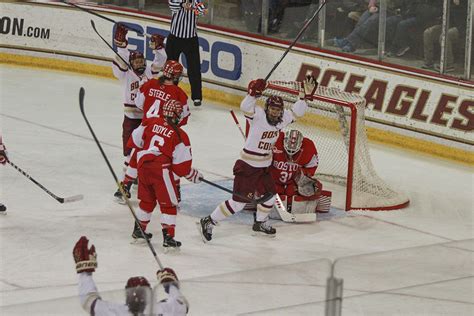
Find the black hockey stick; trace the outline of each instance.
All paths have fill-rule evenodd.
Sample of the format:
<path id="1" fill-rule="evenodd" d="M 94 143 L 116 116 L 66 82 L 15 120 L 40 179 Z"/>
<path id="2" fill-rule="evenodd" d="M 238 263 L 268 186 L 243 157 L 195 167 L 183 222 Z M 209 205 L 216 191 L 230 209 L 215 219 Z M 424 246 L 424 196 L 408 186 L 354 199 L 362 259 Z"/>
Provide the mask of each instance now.
<path id="1" fill-rule="evenodd" d="M 308 28 L 311 23 L 316 17 L 319 13 L 321 9 L 325 6 L 328 0 L 323 0 L 323 2 L 316 11 L 313 15 L 303 26 L 297 35 L 295 39 L 286 50 L 281 57 L 279 61 L 275 64 L 271 70 L 267 75 L 264 80 L 267 81 L 271 75 L 276 69 L 289 52 L 299 39 L 307 28 Z"/>
<path id="2" fill-rule="evenodd" d="M 70 5 L 88 13 L 96 16 L 103 19 L 113 23 L 115 24 L 119 23 L 118 22 L 112 19 L 100 14 L 93 11 L 89 9 L 82 7 L 70 2 L 62 1 L 64 3 Z M 143 36 L 144 35 L 149 35 L 142 32 L 144 31 L 142 31 L 136 28 L 123 24 L 124 27 L 130 30 L 134 31 L 138 34 Z"/>
<path id="3" fill-rule="evenodd" d="M 92 27 L 96 33 L 102 40 L 117 56 L 127 65 L 128 69 L 132 70 L 132 68 L 128 62 L 124 60 L 122 56 L 116 52 L 113 48 L 104 38 L 97 30 L 95 24 L 93 20 L 89 21 L 91 22 Z"/>
<path id="4" fill-rule="evenodd" d="M 201 181 L 215 187 L 232 194 L 248 202 L 256 205 L 257 204 L 261 204 L 267 201 L 272 197 L 273 197 L 273 194 L 269 193 L 265 193 L 261 198 L 257 199 L 252 199 L 233 192 L 233 191 L 217 184 L 207 180 L 203 178 L 200 178 Z"/>
<path id="5" fill-rule="evenodd" d="M 107 157 L 86 116 L 84 108 L 84 101 L 85 91 L 83 87 L 81 87 L 79 93 L 79 100 L 80 110 L 89 130 L 93 136 L 94 140 L 100 151 L 114 179 L 119 190 L 122 194 L 129 209 L 145 240 L 146 240 L 147 244 L 160 268 L 163 269 L 163 266 L 157 255 L 155 250 L 149 239 L 142 228 L 133 208 L 122 187 Z"/>
<path id="6" fill-rule="evenodd" d="M 49 195 L 54 198 L 54 199 L 60 203 L 66 203 L 78 201 L 83 199 L 83 195 L 77 195 L 65 198 L 59 197 L 50 191 L 45 187 L 42 185 L 19 167 L 9 160 L 6 160 L 9 164 L 23 175 L 34 183 Z"/>

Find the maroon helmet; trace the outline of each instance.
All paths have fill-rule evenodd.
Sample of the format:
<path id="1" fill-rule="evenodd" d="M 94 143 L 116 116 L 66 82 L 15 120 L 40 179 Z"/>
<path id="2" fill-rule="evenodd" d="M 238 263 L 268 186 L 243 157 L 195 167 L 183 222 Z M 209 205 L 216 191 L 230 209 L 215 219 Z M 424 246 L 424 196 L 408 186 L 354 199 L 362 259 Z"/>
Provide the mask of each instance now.
<path id="1" fill-rule="evenodd" d="M 168 60 L 165 64 L 163 68 L 163 74 L 165 78 L 172 80 L 176 84 L 181 80 L 183 71 L 183 66 L 178 62 L 174 60 Z"/>
<path id="2" fill-rule="evenodd" d="M 271 96 L 266 100 L 265 105 L 265 109 L 267 120 L 270 125 L 276 125 L 282 121 L 284 110 L 284 103 L 282 98 L 278 96 Z"/>
<path id="3" fill-rule="evenodd" d="M 146 61 L 143 54 L 139 51 L 131 51 L 129 57 L 129 61 L 130 65 L 135 73 L 140 76 L 143 74 L 146 68 Z"/>
<path id="4" fill-rule="evenodd" d="M 131 313 L 136 314 L 143 313 L 146 307 L 147 303 L 151 298 L 151 287 L 148 281 L 145 277 L 132 277 L 128 279 L 125 287 L 126 293 L 126 303 Z"/>

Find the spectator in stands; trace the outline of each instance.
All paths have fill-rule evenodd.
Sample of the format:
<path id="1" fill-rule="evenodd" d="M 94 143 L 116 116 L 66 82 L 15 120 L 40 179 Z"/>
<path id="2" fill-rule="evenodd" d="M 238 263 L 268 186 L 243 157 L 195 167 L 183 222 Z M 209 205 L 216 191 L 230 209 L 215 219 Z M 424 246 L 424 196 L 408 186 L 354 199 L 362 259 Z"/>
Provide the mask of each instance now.
<path id="1" fill-rule="evenodd" d="M 452 3 L 450 7 L 449 18 L 450 23 L 447 34 L 446 48 L 446 67 L 445 71 L 449 72 L 454 70 L 454 47 L 459 40 L 459 38 L 465 34 L 467 19 L 467 0 L 452 0 Z M 438 24 L 430 27 L 425 30 L 423 35 L 424 53 L 424 63 L 422 67 L 424 69 L 433 69 L 439 71 L 440 67 L 439 64 L 434 64 L 435 56 L 435 48 L 439 51 L 440 47 L 439 45 L 442 40 L 441 36 L 442 30 L 442 21 L 441 16 L 438 19 Z"/>
<path id="2" fill-rule="evenodd" d="M 261 33 L 261 16 L 262 0 L 241 0 L 241 9 L 243 17 L 249 31 L 254 32 Z M 289 0 L 269 0 L 268 25 L 267 33 L 274 33 L 278 32 L 281 25 L 286 7 L 288 6 Z"/>
<path id="3" fill-rule="evenodd" d="M 417 34 L 416 30 L 425 30 L 435 18 L 441 14 L 442 10 L 442 0 L 414 0 L 409 2 L 401 13 L 402 20 L 397 25 L 393 42 L 389 48 L 387 55 L 388 57 L 393 56 L 401 57 L 407 53 L 411 48 L 413 46 L 414 38 Z"/>
<path id="4" fill-rule="evenodd" d="M 334 39 L 334 44 L 342 49 L 343 52 L 353 52 L 365 42 L 372 44 L 376 46 L 378 40 L 379 18 L 378 0 L 370 0 L 367 11 L 364 12 L 360 18 L 354 30 L 347 37 L 342 39 L 338 38 Z M 386 38 L 389 43 L 394 36 L 396 26 L 401 19 L 401 15 L 398 15 L 404 4 L 404 0 L 388 0 L 387 7 Z"/>

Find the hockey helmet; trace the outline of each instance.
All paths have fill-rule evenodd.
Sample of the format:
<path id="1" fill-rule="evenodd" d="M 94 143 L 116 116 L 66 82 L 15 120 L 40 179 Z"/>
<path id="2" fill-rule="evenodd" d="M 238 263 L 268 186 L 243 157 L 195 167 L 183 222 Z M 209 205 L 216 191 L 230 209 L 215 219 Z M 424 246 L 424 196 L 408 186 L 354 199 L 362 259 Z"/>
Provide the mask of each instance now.
<path id="1" fill-rule="evenodd" d="M 285 132 L 283 144 L 284 148 L 286 152 L 289 156 L 293 156 L 295 154 L 299 151 L 300 151 L 303 141 L 303 135 L 300 131 L 296 130 L 290 130 Z"/>
<path id="2" fill-rule="evenodd" d="M 183 71 L 183 67 L 178 61 L 172 60 L 168 60 L 165 64 L 163 68 L 163 73 L 164 77 L 170 80 L 172 80 L 176 85 L 181 80 Z"/>
<path id="3" fill-rule="evenodd" d="M 146 62 L 143 54 L 139 51 L 131 51 L 129 57 L 129 61 L 130 65 L 135 73 L 140 76 L 145 72 L 146 66 Z"/>
<path id="4" fill-rule="evenodd" d="M 284 111 L 284 103 L 282 98 L 278 96 L 271 96 L 266 100 L 265 105 L 265 107 L 266 117 L 269 124 L 274 126 L 281 122 L 282 122 L 283 115 Z"/>
<path id="5" fill-rule="evenodd" d="M 163 106 L 163 116 L 169 120 L 171 120 L 172 123 L 176 125 L 181 121 L 183 114 L 183 105 L 178 100 L 172 99 L 168 99 Z"/>
<path id="6" fill-rule="evenodd" d="M 151 287 L 148 281 L 145 277 L 132 277 L 128 279 L 125 287 L 126 293 L 126 304 L 132 314 L 138 314 L 143 313 L 146 307 L 147 303 L 150 299 L 151 293 Z"/>

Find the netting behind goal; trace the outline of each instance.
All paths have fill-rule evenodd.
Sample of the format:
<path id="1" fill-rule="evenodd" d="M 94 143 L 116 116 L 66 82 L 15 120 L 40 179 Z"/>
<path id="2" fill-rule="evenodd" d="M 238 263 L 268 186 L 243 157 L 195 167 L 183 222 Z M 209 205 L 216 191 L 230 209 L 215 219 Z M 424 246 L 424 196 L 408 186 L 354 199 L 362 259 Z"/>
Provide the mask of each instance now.
<path id="1" fill-rule="evenodd" d="M 331 182 L 344 186 L 346 194 L 345 201 L 345 209 L 386 210 L 398 209 L 408 206 L 409 200 L 405 195 L 390 188 L 376 173 L 371 160 L 365 128 L 365 99 L 358 95 L 345 92 L 335 88 L 323 87 L 319 86 L 313 100 L 308 102 L 309 108 L 305 116 L 289 127 L 298 129 L 307 137 L 315 142 L 319 156 L 319 165 L 316 176 L 320 180 Z M 298 100 L 298 95 L 301 83 L 293 81 L 270 81 L 263 96 L 277 95 L 283 98 L 287 107 Z"/>

